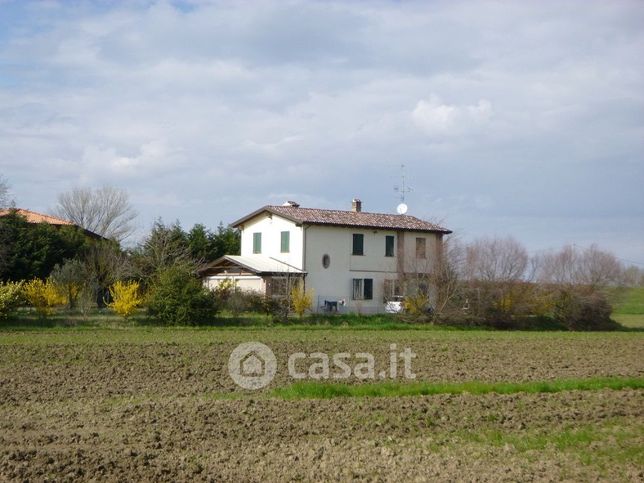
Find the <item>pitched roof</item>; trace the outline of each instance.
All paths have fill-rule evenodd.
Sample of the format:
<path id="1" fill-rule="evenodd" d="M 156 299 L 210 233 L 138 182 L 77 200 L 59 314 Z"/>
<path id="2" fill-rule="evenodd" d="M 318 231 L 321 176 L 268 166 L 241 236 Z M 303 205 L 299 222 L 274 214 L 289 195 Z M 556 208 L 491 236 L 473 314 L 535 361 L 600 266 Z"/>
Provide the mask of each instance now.
<path id="1" fill-rule="evenodd" d="M 14 211 L 19 215 L 25 218 L 27 222 L 32 223 L 42 223 L 42 222 L 54 225 L 66 225 L 73 226 L 74 224 L 73 222 L 49 215 L 38 213 L 30 210 L 17 208 L 15 209 L 8 209 L 0 210 L 0 217 L 7 215 L 11 212 Z"/>
<path id="2" fill-rule="evenodd" d="M 304 274 L 304 271 L 274 258 L 258 255 L 247 256 L 225 255 L 209 264 L 200 271 L 202 275 L 206 275 L 210 272 L 214 272 L 219 267 L 224 268 L 231 265 L 239 266 L 251 272 L 258 274 L 282 274 L 286 273 L 293 274 Z"/>
<path id="3" fill-rule="evenodd" d="M 93 238 L 101 239 L 105 238 L 89 230 L 83 228 L 68 220 L 53 216 L 36 212 L 30 210 L 18 208 L 13 208 L 9 209 L 0 209 L 0 218 L 14 212 L 26 219 L 27 223 L 45 223 L 56 226 L 71 226 L 76 227 L 83 231 L 87 235 Z"/>
<path id="4" fill-rule="evenodd" d="M 237 227 L 249 220 L 263 213 L 271 213 L 301 224 L 338 226 L 411 231 L 434 232 L 448 234 L 453 231 L 410 215 L 403 215 L 335 210 L 304 208 L 290 205 L 284 206 L 267 205 L 244 217 L 234 222 L 232 226 Z"/>

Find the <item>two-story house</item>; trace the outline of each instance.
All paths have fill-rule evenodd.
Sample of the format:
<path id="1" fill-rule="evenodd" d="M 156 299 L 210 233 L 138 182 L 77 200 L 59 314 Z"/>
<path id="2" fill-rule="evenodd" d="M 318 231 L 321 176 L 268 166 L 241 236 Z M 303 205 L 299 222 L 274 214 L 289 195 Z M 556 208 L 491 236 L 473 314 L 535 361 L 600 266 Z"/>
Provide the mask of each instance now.
<path id="1" fill-rule="evenodd" d="M 293 201 L 280 206 L 265 206 L 231 224 L 241 230 L 241 256 L 227 255 L 210 264 L 202 273 L 205 284 L 213 289 L 224 279 L 234 279 L 238 287 L 271 295 L 283 293 L 294 278 L 304 278 L 306 288 L 314 291 L 314 310 L 360 311 L 366 313 L 382 312 L 386 298 L 416 289 L 427 290 L 427 277 L 441 258 L 442 237 L 452 231 L 412 216 L 363 212 L 360 200 L 354 199 L 351 211 L 303 208 Z"/>

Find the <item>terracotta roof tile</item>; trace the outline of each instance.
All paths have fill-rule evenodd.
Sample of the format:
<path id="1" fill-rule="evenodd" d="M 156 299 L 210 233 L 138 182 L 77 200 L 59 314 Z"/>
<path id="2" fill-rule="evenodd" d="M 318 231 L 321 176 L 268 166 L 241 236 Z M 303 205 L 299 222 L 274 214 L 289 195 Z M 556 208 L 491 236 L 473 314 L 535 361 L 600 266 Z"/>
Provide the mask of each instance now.
<path id="1" fill-rule="evenodd" d="M 39 223 L 43 222 L 54 225 L 74 225 L 73 222 L 49 215 L 38 213 L 30 210 L 22 209 L 14 209 L 17 213 L 25 218 L 27 222 L 32 223 Z M 12 210 L 0 210 L 0 217 L 9 214 Z"/>
<path id="2" fill-rule="evenodd" d="M 246 221 L 264 212 L 273 213 L 298 223 L 320 225 L 356 227 L 399 230 L 450 233 L 452 231 L 443 227 L 420 219 L 414 216 L 350 211 L 304 208 L 293 206 L 276 206 L 268 205 L 234 222 L 233 226 L 237 227 Z"/>

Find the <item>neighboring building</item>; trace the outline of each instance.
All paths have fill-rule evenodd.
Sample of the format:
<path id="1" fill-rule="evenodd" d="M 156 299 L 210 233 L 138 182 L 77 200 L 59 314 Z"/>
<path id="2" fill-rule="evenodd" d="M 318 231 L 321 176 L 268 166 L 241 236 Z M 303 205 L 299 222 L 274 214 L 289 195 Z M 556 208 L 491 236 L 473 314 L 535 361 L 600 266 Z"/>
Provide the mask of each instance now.
<path id="1" fill-rule="evenodd" d="M 24 218 L 29 223 L 46 223 L 58 228 L 64 226 L 75 227 L 82 231 L 91 238 L 102 239 L 103 237 L 91 231 L 85 229 L 68 220 L 45 214 L 38 213 L 30 210 L 18 208 L 11 208 L 9 209 L 0 209 L 0 217 L 6 216 L 11 213 L 15 213 Z"/>
<path id="2" fill-rule="evenodd" d="M 452 231 L 412 216 L 362 212 L 360 200 L 353 200 L 352 211 L 301 208 L 296 202 L 288 202 L 281 206 L 266 206 L 236 221 L 231 225 L 241 230 L 241 256 L 227 255 L 211 263 L 202 273 L 205 284 L 213 289 L 224 279 L 234 279 L 239 287 L 271 295 L 284 293 L 294 278 L 303 278 L 307 289 L 314 289 L 314 310 L 339 310 L 367 312 L 382 312 L 387 298 L 417 289 L 431 291 L 427 284 L 427 276 L 436 266 L 441 254 L 443 236 Z"/>

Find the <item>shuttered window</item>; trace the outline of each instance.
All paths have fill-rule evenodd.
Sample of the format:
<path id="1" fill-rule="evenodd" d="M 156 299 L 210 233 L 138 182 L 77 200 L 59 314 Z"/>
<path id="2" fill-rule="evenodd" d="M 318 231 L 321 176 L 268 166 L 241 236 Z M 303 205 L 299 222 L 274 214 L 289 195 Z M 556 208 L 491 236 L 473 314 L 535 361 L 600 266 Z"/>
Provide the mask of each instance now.
<path id="1" fill-rule="evenodd" d="M 364 235 L 362 234 L 353 234 L 353 241 L 352 254 L 355 255 L 364 255 Z"/>
<path id="2" fill-rule="evenodd" d="M 364 279 L 364 289 L 363 298 L 366 300 L 372 300 L 373 298 L 373 279 Z"/>
<path id="3" fill-rule="evenodd" d="M 256 254 L 260 254 L 261 252 L 261 245 L 262 239 L 260 231 L 255 233 L 253 233 L 253 253 Z"/>
<path id="4" fill-rule="evenodd" d="M 388 234 L 385 238 L 385 256 L 388 257 L 393 257 L 394 255 L 394 243 L 395 237 Z"/>
<path id="5" fill-rule="evenodd" d="M 355 300 L 373 300 L 373 279 L 353 279 L 353 291 L 352 298 Z"/>
<path id="6" fill-rule="evenodd" d="M 281 253 L 289 253 L 290 249 L 290 232 L 288 231 L 282 231 L 281 234 Z"/>

